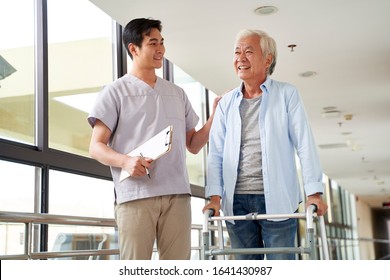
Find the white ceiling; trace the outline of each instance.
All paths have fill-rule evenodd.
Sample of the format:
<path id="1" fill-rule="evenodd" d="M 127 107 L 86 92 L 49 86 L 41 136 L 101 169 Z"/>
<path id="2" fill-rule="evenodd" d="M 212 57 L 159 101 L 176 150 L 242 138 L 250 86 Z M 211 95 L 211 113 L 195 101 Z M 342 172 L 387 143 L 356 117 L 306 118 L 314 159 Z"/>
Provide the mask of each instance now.
<path id="1" fill-rule="evenodd" d="M 380 207 L 383 201 L 390 201 L 390 0 L 326 0 L 279 0 L 273 1 L 247 0 L 90 0 L 123 26 L 130 20 L 137 17 L 150 17 L 162 20 L 166 49 L 166 57 L 208 88 L 219 95 L 234 87 L 238 86 L 239 82 L 234 73 L 232 61 L 235 33 L 244 28 L 261 29 L 269 33 L 278 43 L 278 60 L 273 78 L 278 80 L 290 82 L 298 87 L 306 106 L 317 144 L 322 145 L 336 144 L 341 147 L 328 149 L 318 148 L 319 153 L 324 172 L 343 187 L 373 207 Z M 277 14 L 262 16 L 255 14 L 254 10 L 261 6 L 274 6 L 278 8 Z M 333 106 L 342 113 L 339 117 L 327 118 L 322 117 L 323 108 Z M 313 77 L 300 77 L 301 72 L 314 71 L 318 74 Z M 354 115 L 350 121 L 343 117 L 348 114 Z M 289 44 L 296 44 L 294 51 L 289 48 Z"/>

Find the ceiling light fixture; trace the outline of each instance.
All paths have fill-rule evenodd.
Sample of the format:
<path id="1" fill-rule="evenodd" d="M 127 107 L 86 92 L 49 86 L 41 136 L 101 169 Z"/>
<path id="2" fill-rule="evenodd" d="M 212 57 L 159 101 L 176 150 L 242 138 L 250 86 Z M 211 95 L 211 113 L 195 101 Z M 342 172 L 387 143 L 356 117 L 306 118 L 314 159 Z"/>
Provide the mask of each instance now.
<path id="1" fill-rule="evenodd" d="M 322 110 L 327 111 L 331 110 L 335 110 L 338 108 L 335 106 L 327 106 L 322 108 L 324 109 Z"/>
<path id="2" fill-rule="evenodd" d="M 348 147 L 346 143 L 333 143 L 329 144 L 322 144 L 318 145 L 319 148 L 324 149 L 331 149 L 340 148 L 344 148 Z"/>
<path id="3" fill-rule="evenodd" d="M 340 117 L 341 113 L 340 111 L 336 110 L 327 110 L 329 111 L 325 111 L 321 113 L 322 117 L 327 118 L 336 118 Z"/>
<path id="4" fill-rule="evenodd" d="M 347 131 L 345 132 L 341 132 L 341 135 L 348 136 L 346 135 L 350 135 L 353 133 L 351 132 Z"/>
<path id="5" fill-rule="evenodd" d="M 293 52 L 295 47 L 298 45 L 294 44 L 291 44 L 287 46 L 289 47 L 287 48 L 290 48 L 291 52 Z"/>
<path id="6" fill-rule="evenodd" d="M 279 10 L 276 7 L 272 6 L 263 6 L 259 7 L 254 10 L 255 14 L 262 16 L 269 15 L 276 13 Z"/>
<path id="7" fill-rule="evenodd" d="M 312 77 L 318 74 L 314 71 L 305 71 L 307 72 L 303 72 L 298 75 L 305 78 L 309 77 Z"/>
<path id="8" fill-rule="evenodd" d="M 352 114 L 346 114 L 345 116 L 344 114 L 344 119 L 347 120 L 352 120 L 353 116 Z"/>

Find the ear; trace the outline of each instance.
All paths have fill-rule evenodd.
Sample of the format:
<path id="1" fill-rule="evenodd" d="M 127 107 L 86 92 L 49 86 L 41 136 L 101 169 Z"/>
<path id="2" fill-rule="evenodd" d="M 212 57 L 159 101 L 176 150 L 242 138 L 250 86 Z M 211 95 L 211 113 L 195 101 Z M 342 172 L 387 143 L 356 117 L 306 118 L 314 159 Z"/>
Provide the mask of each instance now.
<path id="1" fill-rule="evenodd" d="M 271 65 L 273 61 L 273 56 L 270 54 L 268 54 L 266 60 L 266 66 L 268 69 Z"/>
<path id="2" fill-rule="evenodd" d="M 136 56 L 137 52 L 137 46 L 132 43 L 130 43 L 129 45 L 128 43 L 128 48 L 129 52 L 134 56 L 132 57 Z"/>

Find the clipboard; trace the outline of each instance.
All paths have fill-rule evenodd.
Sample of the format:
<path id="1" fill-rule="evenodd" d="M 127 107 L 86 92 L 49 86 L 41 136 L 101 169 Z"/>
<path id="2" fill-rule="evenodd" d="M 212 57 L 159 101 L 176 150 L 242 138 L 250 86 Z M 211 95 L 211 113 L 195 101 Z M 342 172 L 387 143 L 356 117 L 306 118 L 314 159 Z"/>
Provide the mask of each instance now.
<path id="1" fill-rule="evenodd" d="M 147 158 L 152 158 L 154 161 L 170 151 L 172 144 L 172 140 L 173 126 L 169 125 L 164 129 L 151 138 L 147 141 L 127 154 L 130 156 L 138 156 L 142 155 Z M 127 171 L 122 169 L 120 175 L 120 182 L 130 176 Z"/>

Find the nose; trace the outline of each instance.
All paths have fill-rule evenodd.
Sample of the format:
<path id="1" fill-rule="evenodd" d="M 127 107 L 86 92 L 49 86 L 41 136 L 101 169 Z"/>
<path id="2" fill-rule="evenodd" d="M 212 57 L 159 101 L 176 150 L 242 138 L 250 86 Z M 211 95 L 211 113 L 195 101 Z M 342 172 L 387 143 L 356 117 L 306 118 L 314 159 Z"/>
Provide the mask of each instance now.
<path id="1" fill-rule="evenodd" d="M 157 52 L 164 54 L 165 52 L 165 46 L 162 44 L 158 46 L 160 47 L 157 48 Z"/>
<path id="2" fill-rule="evenodd" d="M 238 62 L 239 61 L 245 61 L 246 60 L 246 56 L 244 52 L 240 53 L 239 53 L 236 58 Z"/>

